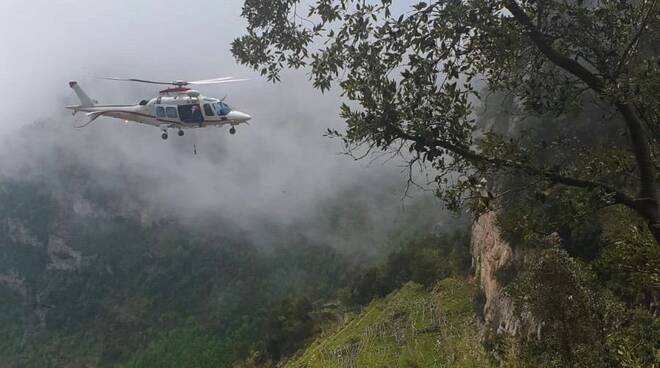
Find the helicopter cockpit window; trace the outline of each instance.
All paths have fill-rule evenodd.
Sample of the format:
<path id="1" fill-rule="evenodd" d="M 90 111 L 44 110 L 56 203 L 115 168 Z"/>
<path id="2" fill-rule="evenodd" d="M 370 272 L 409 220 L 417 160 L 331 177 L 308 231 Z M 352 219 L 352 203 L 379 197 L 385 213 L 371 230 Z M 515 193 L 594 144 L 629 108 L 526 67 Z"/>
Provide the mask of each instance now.
<path id="1" fill-rule="evenodd" d="M 214 107 L 218 115 L 227 115 L 231 110 L 231 109 L 228 105 L 223 102 L 218 102 L 214 104 Z"/>
<path id="2" fill-rule="evenodd" d="M 213 110 L 210 104 L 206 103 L 203 106 L 205 114 L 208 116 L 213 116 L 215 115 Z"/>
<path id="3" fill-rule="evenodd" d="M 177 109 L 174 107 L 169 106 L 167 107 L 166 108 L 166 116 L 169 118 L 177 118 Z"/>
<path id="4" fill-rule="evenodd" d="M 156 116 L 159 118 L 164 118 L 166 116 L 165 109 L 164 107 L 160 106 L 159 105 L 156 109 Z"/>

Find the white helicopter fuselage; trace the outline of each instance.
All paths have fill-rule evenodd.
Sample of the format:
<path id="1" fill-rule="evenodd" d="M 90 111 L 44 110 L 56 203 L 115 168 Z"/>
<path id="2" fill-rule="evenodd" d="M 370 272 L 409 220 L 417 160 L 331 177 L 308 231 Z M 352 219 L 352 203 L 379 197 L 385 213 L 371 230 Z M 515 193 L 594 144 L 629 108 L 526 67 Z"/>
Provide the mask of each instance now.
<path id="1" fill-rule="evenodd" d="M 228 125 L 232 126 L 232 133 L 235 132 L 234 126 L 244 123 L 251 119 L 250 115 L 232 109 L 220 99 L 204 96 L 197 91 L 184 87 L 169 88 L 161 91 L 158 97 L 142 101 L 136 105 L 98 105 L 86 95 L 76 82 L 72 81 L 70 85 L 81 100 L 81 105 L 65 106 L 74 112 L 85 112 L 90 119 L 85 125 L 89 124 L 97 118 L 103 116 L 155 126 L 161 128 L 166 133 L 168 128 L 179 129 L 181 135 L 181 130 L 186 129 Z"/>

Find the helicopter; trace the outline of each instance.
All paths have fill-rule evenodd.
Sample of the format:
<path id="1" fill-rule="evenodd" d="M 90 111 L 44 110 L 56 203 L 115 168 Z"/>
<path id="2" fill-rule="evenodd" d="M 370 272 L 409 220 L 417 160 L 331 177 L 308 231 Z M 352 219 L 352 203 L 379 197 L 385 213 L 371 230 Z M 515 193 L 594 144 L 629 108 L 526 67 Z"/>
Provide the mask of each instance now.
<path id="1" fill-rule="evenodd" d="M 187 87 L 193 85 L 221 84 L 248 80 L 229 77 L 192 81 L 177 80 L 170 82 L 166 82 L 129 78 L 102 77 L 101 79 L 163 85 L 170 87 L 159 91 L 159 96 L 148 100 L 141 100 L 137 105 L 98 105 L 98 101 L 91 99 L 80 86 L 77 81 L 70 81 L 69 85 L 80 100 L 80 105 L 64 106 L 72 111 L 74 116 L 78 112 L 85 112 L 88 119 L 85 123 L 76 127 L 81 128 L 90 124 L 102 116 L 122 119 L 126 124 L 130 121 L 155 126 L 162 130 L 161 139 L 168 140 L 168 129 L 176 129 L 179 136 L 184 136 L 184 129 L 230 125 L 229 134 L 235 134 L 237 125 L 244 123 L 251 119 L 250 115 L 233 109 L 221 99 L 204 96 L 198 91 Z"/>

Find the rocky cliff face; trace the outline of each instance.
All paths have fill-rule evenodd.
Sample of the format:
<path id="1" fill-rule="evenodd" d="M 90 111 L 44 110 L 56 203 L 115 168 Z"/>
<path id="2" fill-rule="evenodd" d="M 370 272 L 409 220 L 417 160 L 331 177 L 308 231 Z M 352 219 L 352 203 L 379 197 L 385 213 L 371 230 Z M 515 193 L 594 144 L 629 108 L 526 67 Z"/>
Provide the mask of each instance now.
<path id="1" fill-rule="evenodd" d="M 473 224 L 471 234 L 471 242 L 472 264 L 476 277 L 484 296 L 483 315 L 485 326 L 500 332 L 515 334 L 520 327 L 520 321 L 514 314 L 512 301 L 503 293 L 502 286 L 496 275 L 510 265 L 516 256 L 510 245 L 502 239 L 501 235 L 496 223 L 496 214 L 491 211 L 480 216 Z"/>

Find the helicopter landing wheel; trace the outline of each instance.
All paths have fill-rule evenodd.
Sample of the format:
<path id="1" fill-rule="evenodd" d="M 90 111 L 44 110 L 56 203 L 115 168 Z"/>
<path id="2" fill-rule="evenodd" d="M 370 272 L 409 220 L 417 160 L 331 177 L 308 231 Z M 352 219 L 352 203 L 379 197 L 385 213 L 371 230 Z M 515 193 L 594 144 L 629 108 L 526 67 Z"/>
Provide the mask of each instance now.
<path id="1" fill-rule="evenodd" d="M 184 131 L 180 129 L 177 133 L 179 135 L 177 136 L 182 136 L 184 135 Z"/>
<path id="2" fill-rule="evenodd" d="M 236 133 L 236 131 L 235 127 L 232 126 L 229 131 L 232 135 Z"/>
<path id="3" fill-rule="evenodd" d="M 167 140 L 168 139 L 168 135 L 165 131 L 164 133 L 162 133 L 161 137 L 163 140 Z"/>

